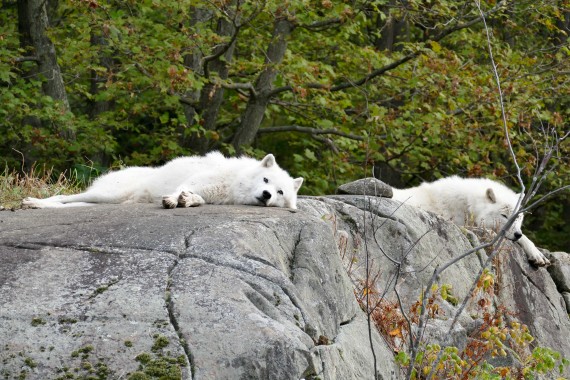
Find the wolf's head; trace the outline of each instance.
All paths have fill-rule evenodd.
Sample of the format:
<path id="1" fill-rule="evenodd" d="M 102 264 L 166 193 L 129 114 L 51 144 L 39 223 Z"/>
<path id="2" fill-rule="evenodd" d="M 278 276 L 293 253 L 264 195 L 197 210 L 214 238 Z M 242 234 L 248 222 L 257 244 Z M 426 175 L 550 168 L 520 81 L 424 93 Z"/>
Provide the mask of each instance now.
<path id="1" fill-rule="evenodd" d="M 485 194 L 481 194 L 483 203 L 477 206 L 478 210 L 477 217 L 479 223 L 482 227 L 493 228 L 501 230 L 509 220 L 514 211 L 520 195 L 501 185 L 486 188 Z M 511 240 L 515 241 L 521 238 L 523 234 L 521 229 L 524 216 L 521 212 L 505 232 L 505 237 Z"/>
<path id="2" fill-rule="evenodd" d="M 277 165 L 275 158 L 272 154 L 267 154 L 261 161 L 244 173 L 247 178 L 240 178 L 240 185 L 233 190 L 240 193 L 235 195 L 244 199 L 243 204 L 248 204 L 273 207 L 283 207 L 296 209 L 297 193 L 303 182 L 303 178 L 301 177 L 294 179 L 285 171 Z"/>

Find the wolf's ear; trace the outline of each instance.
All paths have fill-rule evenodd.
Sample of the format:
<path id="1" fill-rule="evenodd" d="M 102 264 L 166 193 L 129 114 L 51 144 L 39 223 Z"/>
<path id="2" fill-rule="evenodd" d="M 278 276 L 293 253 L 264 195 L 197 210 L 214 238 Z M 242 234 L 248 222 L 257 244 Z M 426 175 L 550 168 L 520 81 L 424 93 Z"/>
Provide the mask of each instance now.
<path id="1" fill-rule="evenodd" d="M 496 197 L 494 192 L 492 188 L 488 188 L 486 191 L 486 195 L 488 199 L 489 199 L 491 203 L 496 203 Z"/>
<path id="2" fill-rule="evenodd" d="M 297 192 L 301 186 L 303 182 L 304 178 L 303 177 L 299 177 L 299 178 L 294 179 L 294 188 L 295 192 Z"/>
<path id="3" fill-rule="evenodd" d="M 262 167 L 269 168 L 275 164 L 276 163 L 275 158 L 273 154 L 268 154 L 262 159 L 261 163 Z"/>

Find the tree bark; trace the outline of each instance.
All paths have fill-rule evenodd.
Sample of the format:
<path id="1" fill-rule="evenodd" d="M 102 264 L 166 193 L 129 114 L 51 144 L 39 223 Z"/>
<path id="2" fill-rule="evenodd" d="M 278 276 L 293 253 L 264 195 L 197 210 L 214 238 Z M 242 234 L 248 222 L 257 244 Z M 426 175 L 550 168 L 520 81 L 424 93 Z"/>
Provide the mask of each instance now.
<path id="1" fill-rule="evenodd" d="M 112 101 L 98 101 L 94 100 L 90 101 L 91 107 L 89 111 L 89 115 L 91 119 L 95 119 L 100 114 L 111 110 L 113 106 Z M 100 84 L 106 82 L 107 80 L 106 76 L 102 76 L 95 70 L 91 70 L 90 87 L 90 95 L 97 95 L 100 91 Z M 101 49 L 108 45 L 108 44 L 104 35 L 92 32 L 90 40 L 92 48 Z M 101 53 L 98 60 L 99 65 L 106 68 L 107 72 L 111 72 L 113 67 L 113 59 L 104 53 Z"/>
<path id="2" fill-rule="evenodd" d="M 211 81 L 202 88 L 197 109 L 202 127 L 208 131 L 212 131 L 216 129 L 216 123 L 220 108 L 223 102 L 224 94 L 224 88 Z M 224 80 L 228 78 L 229 71 L 227 65 L 232 59 L 235 47 L 235 43 L 233 40 L 228 48 L 226 45 L 217 46 L 212 53 L 213 58 L 210 60 L 202 60 L 203 63 L 201 68 L 208 77 L 215 73 L 220 79 Z M 217 24 L 216 31 L 218 35 L 229 37 L 237 32 L 235 26 L 228 20 L 224 18 L 219 18 Z M 191 148 L 201 154 L 207 153 L 209 147 L 208 142 L 211 140 L 203 136 L 193 138 L 190 144 Z M 217 55 L 223 52 L 219 57 Z"/>
<path id="3" fill-rule="evenodd" d="M 385 12 L 389 15 L 384 23 L 379 15 L 376 16 L 376 28 L 381 30 L 380 36 L 374 42 L 376 48 L 380 50 L 387 50 L 390 52 L 402 50 L 401 46 L 396 45 L 399 42 L 409 40 L 409 27 L 408 22 L 404 19 L 400 20 L 395 17 L 390 10 L 391 8 L 395 7 L 396 1 L 391 1 L 388 7 L 385 8 Z"/>
<path id="4" fill-rule="evenodd" d="M 241 146 L 252 145 L 260 126 L 267 106 L 269 102 L 273 83 L 277 74 L 276 66 L 282 62 L 287 48 L 287 39 L 294 28 L 294 24 L 286 18 L 281 18 L 276 20 L 272 40 L 269 45 L 266 53 L 265 68 L 259 75 L 254 86 L 256 95 L 252 95 L 249 100 L 240 124 L 232 141 L 232 144 L 237 153 L 241 152 Z"/>
<path id="5" fill-rule="evenodd" d="M 200 97 L 200 90 L 190 89 L 183 95 L 190 101 L 186 103 L 182 103 L 184 114 L 188 125 L 193 125 L 196 117 L 199 113 L 198 105 Z M 213 13 L 205 8 L 199 7 L 191 7 L 190 12 L 191 15 L 189 23 L 192 28 L 196 28 L 196 33 L 200 32 L 198 24 L 204 23 L 213 17 Z M 184 66 L 196 73 L 202 75 L 203 71 L 200 63 L 202 58 L 202 52 L 198 49 L 194 49 L 191 53 L 184 56 Z M 193 138 L 189 139 L 185 134 L 185 130 L 180 130 L 180 137 L 179 142 L 181 146 L 193 148 Z"/>
<path id="6" fill-rule="evenodd" d="M 47 1 L 41 0 L 18 0 L 18 24 L 20 35 L 20 42 L 22 47 L 26 50 L 32 52 L 36 59 L 38 66 L 37 74 L 44 78 L 42 85 L 42 89 L 44 94 L 59 102 L 62 106 L 64 112 L 69 112 L 70 108 L 66 92 L 62 75 L 58 64 L 54 45 L 49 38 L 46 33 L 48 26 L 48 17 L 46 5 Z M 74 135 L 72 131 L 68 130 L 60 131 L 64 137 L 68 139 L 73 139 Z"/>

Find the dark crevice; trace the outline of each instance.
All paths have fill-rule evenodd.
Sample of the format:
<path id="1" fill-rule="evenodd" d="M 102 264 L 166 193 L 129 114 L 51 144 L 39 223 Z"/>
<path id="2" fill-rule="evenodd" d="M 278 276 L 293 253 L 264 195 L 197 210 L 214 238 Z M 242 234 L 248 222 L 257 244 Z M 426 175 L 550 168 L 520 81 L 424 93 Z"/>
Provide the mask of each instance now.
<path id="1" fill-rule="evenodd" d="M 348 225 L 350 230 L 355 232 L 356 233 L 360 232 L 359 231 L 358 223 L 353 217 L 353 216 L 341 209 L 340 210 L 336 210 L 336 211 L 341 217 L 341 221 L 342 221 Z"/>
<path id="2" fill-rule="evenodd" d="M 403 223 L 400 219 L 394 216 L 400 206 L 401 205 L 395 205 L 394 209 L 387 213 L 383 213 L 380 208 L 380 204 L 384 198 L 380 198 L 378 199 L 375 197 L 360 195 L 362 196 L 354 196 L 353 195 L 354 199 L 348 199 L 344 198 L 340 199 L 334 198 L 333 199 L 357 208 L 361 210 L 369 212 L 379 217 L 391 220 L 398 223 Z M 364 202 L 364 204 L 359 204 L 360 202 Z M 343 212 L 339 210 L 339 214 Z"/>
<path id="3" fill-rule="evenodd" d="M 82 252 L 90 253 L 111 254 L 116 255 L 124 254 L 123 250 L 145 251 L 149 252 L 164 253 L 174 255 L 178 257 L 178 252 L 171 250 L 161 250 L 129 246 L 112 246 L 108 245 L 102 246 L 80 245 L 72 245 L 60 244 L 60 245 L 48 243 L 32 243 L 25 242 L 21 243 L 6 243 L 0 244 L 0 246 L 17 249 L 34 250 L 39 251 L 46 248 L 61 249 L 69 249 Z"/>
<path id="4" fill-rule="evenodd" d="M 241 256 L 247 259 L 260 263 L 264 265 L 269 266 L 275 269 L 277 269 L 274 264 L 269 261 L 262 258 L 246 254 Z"/>
<path id="5" fill-rule="evenodd" d="M 297 253 L 298 248 L 302 240 L 302 235 L 304 227 L 304 224 L 299 230 L 299 232 L 294 243 L 294 245 L 292 250 L 292 254 L 289 265 L 290 280 L 293 282 L 294 280 L 296 259 Z"/>
<path id="6" fill-rule="evenodd" d="M 118 283 L 121 279 L 120 277 L 114 280 L 113 280 L 108 283 L 97 288 L 88 298 L 88 300 L 91 300 L 102 294 L 107 291 L 110 287 Z"/>
<path id="7" fill-rule="evenodd" d="M 279 323 L 284 323 L 278 318 L 277 314 L 270 309 L 275 306 L 270 303 L 265 296 L 256 289 L 252 287 L 252 291 L 248 291 L 244 292 L 245 297 L 250 301 L 252 305 L 264 315 L 268 318 L 275 321 Z M 248 283 L 250 286 L 252 285 Z"/>
<path id="8" fill-rule="evenodd" d="M 170 323 L 175 331 L 178 337 L 181 346 L 182 346 L 186 359 L 188 365 L 190 369 L 191 379 L 195 378 L 195 365 L 194 358 L 191 352 L 190 348 L 181 331 L 179 324 L 177 320 L 176 315 L 174 308 L 174 303 L 172 295 L 172 273 L 176 268 L 179 262 L 178 258 L 168 269 L 167 276 L 167 282 L 165 292 L 165 298 L 166 306 L 168 313 Z"/>
<path id="9" fill-rule="evenodd" d="M 184 237 L 184 247 L 186 250 L 192 247 L 190 243 L 192 239 L 192 238 L 196 233 L 195 229 L 194 231 L 193 229 L 189 234 Z"/>
<path id="10" fill-rule="evenodd" d="M 355 315 L 353 315 L 350 319 L 343 321 L 340 322 L 340 327 L 345 326 L 351 323 L 355 320 L 357 316 Z"/>
<path id="11" fill-rule="evenodd" d="M 310 318 L 306 314 L 303 308 L 299 299 L 294 295 L 292 291 L 284 287 L 281 287 L 285 293 L 289 298 L 293 304 L 300 312 L 304 322 L 305 327 L 304 330 L 314 341 L 316 338 L 317 332 L 315 326 L 310 322 Z M 305 225 L 303 224 L 299 230 L 298 234 L 295 240 L 289 267 L 290 273 L 290 280 L 294 285 L 295 270 L 300 269 L 297 262 L 298 249 L 302 241 L 302 237 Z"/>

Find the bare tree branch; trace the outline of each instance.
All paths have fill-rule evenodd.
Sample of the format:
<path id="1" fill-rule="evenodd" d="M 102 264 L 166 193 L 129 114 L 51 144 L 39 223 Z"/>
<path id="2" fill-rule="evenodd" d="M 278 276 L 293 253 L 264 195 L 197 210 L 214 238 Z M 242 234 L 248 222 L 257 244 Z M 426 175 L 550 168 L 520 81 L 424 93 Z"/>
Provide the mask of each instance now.
<path id="1" fill-rule="evenodd" d="M 227 43 L 215 50 L 217 50 L 216 52 L 210 55 L 206 56 L 201 59 L 201 65 L 203 68 L 205 77 L 209 79 L 209 70 L 208 66 L 210 62 L 220 57 L 228 51 L 235 42 L 239 34 L 240 26 L 237 26 L 233 21 L 234 26 L 234 30 L 230 39 Z"/>
<path id="2" fill-rule="evenodd" d="M 497 69 L 493 54 L 490 32 L 486 22 L 486 15 L 481 8 L 480 0 L 475 0 L 475 3 L 480 14 L 480 18 L 483 23 L 487 41 L 487 46 L 493 74 L 496 82 L 501 112 L 503 126 L 510 154 L 517 171 L 517 178 L 522 190 L 521 192 L 524 193 L 525 187 L 521 174 L 521 169 L 517 161 L 511 142 L 507 123 L 500 78 Z M 523 197 L 522 194 L 513 212 L 515 213 L 519 207 Z"/>
<path id="3" fill-rule="evenodd" d="M 250 96 L 254 97 L 257 96 L 257 93 L 254 86 L 250 83 L 231 83 L 223 82 L 219 84 L 224 88 L 226 89 L 241 90 L 245 90 L 249 91 L 250 95 Z"/>
<path id="4" fill-rule="evenodd" d="M 39 57 L 35 56 L 31 56 L 27 57 L 23 57 L 15 58 L 14 60 L 16 63 L 33 61 L 34 62 L 39 62 Z"/>
<path id="5" fill-rule="evenodd" d="M 363 141 L 365 139 L 361 136 L 355 135 L 347 133 L 334 129 L 319 129 L 315 128 L 292 125 L 293 126 L 288 126 L 268 127 L 259 129 L 258 133 L 265 133 L 288 132 L 295 132 L 306 133 L 315 135 L 324 134 L 331 134 L 340 136 L 359 141 Z"/>
<path id="6" fill-rule="evenodd" d="M 299 24 L 296 26 L 309 30 L 316 31 L 320 31 L 328 29 L 331 27 L 334 27 L 339 25 L 343 23 L 342 19 L 338 17 L 320 21 L 318 21 L 308 24 Z"/>

